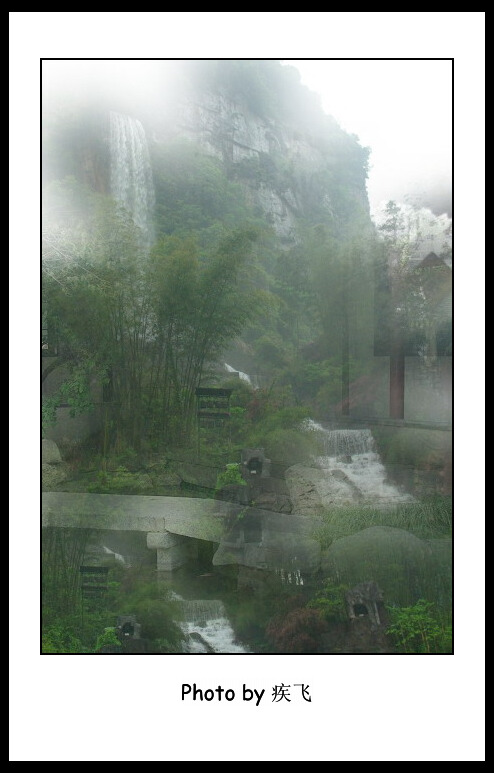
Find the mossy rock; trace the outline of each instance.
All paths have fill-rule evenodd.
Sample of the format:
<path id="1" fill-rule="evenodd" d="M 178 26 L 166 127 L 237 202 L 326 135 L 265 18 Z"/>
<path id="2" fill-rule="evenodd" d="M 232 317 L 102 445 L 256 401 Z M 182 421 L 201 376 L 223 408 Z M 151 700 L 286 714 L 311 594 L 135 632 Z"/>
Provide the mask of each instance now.
<path id="1" fill-rule="evenodd" d="M 383 526 L 373 526 L 352 535 L 335 540 L 322 556 L 322 570 L 325 575 L 340 583 L 352 586 L 361 582 L 375 581 L 383 591 L 385 604 L 404 606 L 412 604 L 422 597 L 446 607 L 451 605 L 452 589 L 452 540 L 423 540 L 405 530 Z"/>

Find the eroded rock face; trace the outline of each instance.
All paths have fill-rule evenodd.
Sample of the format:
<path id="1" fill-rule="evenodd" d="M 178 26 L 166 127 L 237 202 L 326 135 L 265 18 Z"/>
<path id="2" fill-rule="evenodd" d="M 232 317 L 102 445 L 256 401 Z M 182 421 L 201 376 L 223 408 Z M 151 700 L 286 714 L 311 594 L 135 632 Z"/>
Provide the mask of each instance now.
<path id="1" fill-rule="evenodd" d="M 307 515 L 319 515 L 330 507 L 355 504 L 361 501 L 362 497 L 357 487 L 348 477 L 343 470 L 338 469 L 330 470 L 324 470 L 314 467 L 309 467 L 302 464 L 296 464 L 286 470 L 285 477 L 294 514 Z"/>
<path id="2" fill-rule="evenodd" d="M 280 238 L 287 243 L 297 241 L 297 219 L 306 215 L 308 193 L 315 195 L 318 204 L 331 221 L 335 215 L 334 211 L 337 194 L 332 196 L 326 187 L 317 184 L 321 171 L 337 163 L 336 158 L 321 149 L 315 140 L 305 132 L 298 131 L 293 127 L 252 112 L 241 93 L 234 99 L 219 91 L 203 90 L 192 96 L 183 96 L 175 107 L 175 118 L 171 122 L 169 118 L 155 125 L 153 137 L 158 143 L 174 136 L 188 139 L 199 144 L 205 153 L 218 159 L 228 168 L 230 176 L 244 188 L 249 203 L 260 208 Z M 293 172 L 282 179 L 265 179 L 270 169 L 276 165 L 274 160 L 282 156 Z M 350 184 L 355 202 L 366 211 L 368 207 L 364 176 L 361 180 Z M 254 170 L 263 165 L 264 178 L 260 173 L 246 175 L 246 169 Z"/>

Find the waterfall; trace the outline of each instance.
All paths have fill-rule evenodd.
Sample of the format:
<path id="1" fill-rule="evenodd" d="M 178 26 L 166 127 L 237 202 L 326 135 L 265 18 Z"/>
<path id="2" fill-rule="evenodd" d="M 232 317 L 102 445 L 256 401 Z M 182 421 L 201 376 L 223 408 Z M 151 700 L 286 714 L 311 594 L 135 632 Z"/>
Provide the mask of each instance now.
<path id="1" fill-rule="evenodd" d="M 230 365 L 224 362 L 224 367 L 228 372 L 237 374 L 240 379 L 246 382 L 255 389 L 260 388 L 260 380 L 259 376 L 251 376 L 243 372 L 238 370 Z"/>
<path id="2" fill-rule="evenodd" d="M 340 429 L 326 430 L 320 425 L 310 420 L 307 423 L 310 429 L 321 432 L 324 451 L 325 456 L 332 457 L 336 457 L 346 455 L 360 455 L 375 453 L 375 446 L 371 431 L 368 429 Z"/>
<path id="3" fill-rule="evenodd" d="M 235 635 L 227 616 L 223 602 L 219 600 L 185 600 L 176 594 L 173 594 L 176 600 L 180 601 L 184 618 L 181 623 L 182 629 L 187 636 L 187 640 L 183 651 L 190 654 L 212 653 L 217 654 L 245 654 L 249 651 L 243 646 L 235 642 Z"/>
<path id="4" fill-rule="evenodd" d="M 231 373 L 237 373 L 240 379 L 245 381 L 251 385 L 252 385 L 252 382 L 250 376 L 243 372 L 239 371 L 228 364 L 224 362 L 224 366 L 227 371 Z"/>
<path id="5" fill-rule="evenodd" d="M 339 488 L 343 497 L 347 496 L 348 492 L 352 490 L 362 504 L 392 505 L 399 503 L 416 501 L 411 495 L 401 491 L 392 483 L 388 481 L 386 470 L 377 451 L 371 431 L 367 429 L 327 429 L 310 419 L 305 425 L 307 429 L 320 433 L 324 454 L 316 459 L 317 466 L 327 473 L 327 480 L 333 497 Z"/>
<path id="6" fill-rule="evenodd" d="M 283 585 L 296 585 L 300 586 L 304 585 L 304 580 L 302 576 L 301 571 L 297 569 L 293 571 L 288 571 L 284 569 L 280 568 L 275 570 L 276 575 L 280 580 Z"/>
<path id="7" fill-rule="evenodd" d="M 141 230 L 145 247 L 149 248 L 154 240 L 153 216 L 155 201 L 153 182 L 147 142 L 143 126 L 139 121 L 126 115 L 110 111 L 110 180 L 111 192 L 116 201 L 122 204 L 132 216 L 134 222 Z"/>
<path id="8" fill-rule="evenodd" d="M 102 545 L 105 554 L 113 555 L 116 561 L 120 562 L 126 566 L 130 566 L 130 565 L 123 555 L 114 551 L 113 551 L 106 546 Z"/>

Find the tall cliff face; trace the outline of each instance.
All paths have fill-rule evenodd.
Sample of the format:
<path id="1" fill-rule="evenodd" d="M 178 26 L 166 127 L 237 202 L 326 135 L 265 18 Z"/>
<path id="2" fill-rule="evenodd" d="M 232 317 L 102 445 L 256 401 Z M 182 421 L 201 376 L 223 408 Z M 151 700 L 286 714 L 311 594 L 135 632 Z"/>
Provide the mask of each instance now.
<path id="1" fill-rule="evenodd" d="M 323 112 L 316 96 L 302 85 L 296 71 L 273 60 L 220 60 L 190 63 L 186 73 L 177 71 L 175 87 L 171 92 L 157 90 L 151 102 L 118 99 L 109 91 L 106 99 L 97 99 L 66 112 L 66 119 L 61 119 L 64 109 L 63 102 L 54 114 L 55 126 L 46 131 L 52 138 L 52 147 L 48 149 L 46 172 L 55 176 L 74 175 L 100 192 L 111 192 L 109 116 L 116 111 L 143 126 L 151 154 L 169 154 L 161 169 L 152 169 L 155 176 L 168 174 L 166 165 L 173 158 L 174 143 L 187 142 L 198 155 L 214 161 L 230 183 L 240 186 L 251 212 L 271 224 L 282 245 L 289 246 L 297 241 L 301 226 L 326 224 L 336 236 L 358 219 L 360 224 L 370 223 L 366 184 L 368 150 L 360 145 L 357 138 L 343 131 L 334 120 Z M 165 187 L 169 201 L 161 202 L 163 212 L 169 215 L 170 199 L 181 200 L 172 186 Z M 157 233 L 172 233 L 174 227 L 172 223 L 157 224 Z M 193 187 L 194 181 L 188 170 L 188 186 Z M 179 169 L 175 173 L 185 181 Z"/>
<path id="2" fill-rule="evenodd" d="M 172 141 L 187 140 L 200 148 L 201 152 L 219 161 L 229 179 L 242 185 L 249 204 L 271 224 L 283 243 L 292 243 L 297 240 L 297 231 L 301 221 L 312 225 L 325 222 L 337 230 L 355 218 L 370 222 L 366 185 L 367 149 L 361 147 L 356 137 L 343 131 L 331 117 L 320 112 L 314 125 L 301 120 L 287 120 L 286 116 L 271 117 L 254 110 L 242 93 L 228 94 L 219 86 L 216 90 L 193 88 L 180 97 L 166 116 L 150 125 L 150 139 L 158 146 Z"/>

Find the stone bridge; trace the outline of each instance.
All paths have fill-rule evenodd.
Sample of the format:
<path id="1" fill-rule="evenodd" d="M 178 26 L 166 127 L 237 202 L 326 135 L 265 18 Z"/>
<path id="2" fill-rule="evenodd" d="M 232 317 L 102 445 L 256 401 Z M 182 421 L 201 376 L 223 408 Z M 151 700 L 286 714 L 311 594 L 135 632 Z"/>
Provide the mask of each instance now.
<path id="1" fill-rule="evenodd" d="M 283 514 L 222 501 L 203 498 L 48 492 L 42 495 L 42 526 L 140 532 L 146 532 L 148 548 L 156 550 L 158 571 L 170 571 L 193 559 L 196 539 L 219 543 L 213 558 L 213 565 L 235 564 L 260 569 L 278 569 L 314 572 L 320 567 L 321 550 L 315 534 L 322 521 L 316 517 Z"/>

